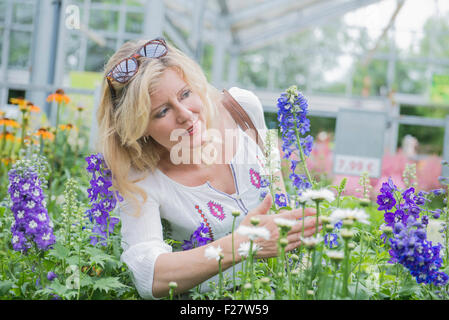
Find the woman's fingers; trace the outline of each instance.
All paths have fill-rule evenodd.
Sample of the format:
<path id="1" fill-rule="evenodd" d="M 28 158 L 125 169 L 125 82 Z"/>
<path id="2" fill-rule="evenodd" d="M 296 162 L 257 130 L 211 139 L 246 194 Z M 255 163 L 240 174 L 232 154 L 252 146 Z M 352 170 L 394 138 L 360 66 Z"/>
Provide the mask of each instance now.
<path id="1" fill-rule="evenodd" d="M 281 210 L 279 214 L 277 214 L 281 216 L 284 218 L 289 218 L 300 219 L 304 216 L 303 215 L 302 209 L 295 209 L 293 210 L 288 211 L 286 210 Z M 306 208 L 304 212 L 304 215 L 305 217 L 310 216 L 315 216 L 316 214 L 316 209 L 312 208 Z"/>
<path id="2" fill-rule="evenodd" d="M 302 231 L 303 227 L 304 229 L 308 229 L 313 228 L 315 231 L 316 222 L 316 218 L 314 217 L 308 217 L 303 220 L 297 221 L 295 225 L 293 226 L 289 232 L 289 233 L 293 233 Z M 321 224 L 321 220 L 319 220 L 318 222 L 320 226 Z"/>

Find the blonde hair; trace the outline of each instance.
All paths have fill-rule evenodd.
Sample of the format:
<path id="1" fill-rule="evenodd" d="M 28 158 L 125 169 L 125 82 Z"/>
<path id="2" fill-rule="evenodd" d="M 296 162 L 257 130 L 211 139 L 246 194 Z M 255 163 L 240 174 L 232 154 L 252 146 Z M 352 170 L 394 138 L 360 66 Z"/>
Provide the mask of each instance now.
<path id="1" fill-rule="evenodd" d="M 200 66 L 193 60 L 167 42 L 168 53 L 164 56 L 156 59 L 143 57 L 138 58 L 139 64 L 139 69 L 136 75 L 126 84 L 121 84 L 116 81 L 111 81 L 117 94 L 114 108 L 106 77 L 103 82 L 101 98 L 97 114 L 97 119 L 99 126 L 99 149 L 112 173 L 113 181 L 113 186 L 125 200 L 132 202 L 136 208 L 136 215 L 140 215 L 141 203 L 135 195 L 140 195 L 144 203 L 147 199 L 147 193 L 135 183 L 144 179 L 149 173 L 154 171 L 160 159 L 159 152 L 163 147 L 151 138 L 147 142 L 142 138 L 148 126 L 151 104 L 150 94 L 154 91 L 163 72 L 168 68 L 173 68 L 178 71 L 184 80 L 201 99 L 204 107 L 204 113 L 208 129 L 216 126 L 217 105 L 221 98 L 220 92 L 209 84 Z M 125 42 L 121 47 L 109 60 L 105 67 L 105 75 L 118 63 L 123 59 L 132 56 L 147 40 Z M 144 174 L 137 179 L 131 179 L 131 170 Z"/>

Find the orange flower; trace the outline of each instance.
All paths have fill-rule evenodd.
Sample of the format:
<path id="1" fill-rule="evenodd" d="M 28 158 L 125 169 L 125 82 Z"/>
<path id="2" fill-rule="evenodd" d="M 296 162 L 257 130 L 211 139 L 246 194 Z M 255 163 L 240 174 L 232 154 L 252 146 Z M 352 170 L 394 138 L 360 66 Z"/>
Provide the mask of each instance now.
<path id="1" fill-rule="evenodd" d="M 2 158 L 0 161 L 6 165 L 7 165 L 12 162 L 12 159 L 10 158 Z"/>
<path id="2" fill-rule="evenodd" d="M 67 104 L 70 102 L 70 98 L 66 95 L 65 94 L 63 89 L 57 89 L 55 93 L 49 95 L 46 100 L 48 102 L 52 102 L 54 101 L 58 103 L 59 104 L 63 102 L 66 104 Z"/>
<path id="3" fill-rule="evenodd" d="M 74 124 L 69 123 L 65 125 L 63 124 L 59 125 L 59 129 L 63 131 L 66 130 L 70 130 L 75 129 L 77 130 L 76 126 L 72 125 Z"/>
<path id="4" fill-rule="evenodd" d="M 13 141 L 15 140 L 15 136 L 11 133 L 7 131 L 4 133 L 0 133 L 0 139 L 1 139 L 5 138 L 6 140 Z"/>
<path id="5" fill-rule="evenodd" d="M 43 139 L 53 140 L 54 138 L 54 134 L 49 131 L 45 128 L 39 128 L 37 132 L 33 134 L 39 137 L 42 136 Z"/>
<path id="6" fill-rule="evenodd" d="M 28 102 L 27 105 L 28 111 L 35 112 L 40 112 L 40 108 L 32 103 L 33 102 Z"/>
<path id="7" fill-rule="evenodd" d="M 18 128 L 20 127 L 19 123 L 12 119 L 6 118 L 1 118 L 0 121 L 0 126 L 3 125 Z"/>

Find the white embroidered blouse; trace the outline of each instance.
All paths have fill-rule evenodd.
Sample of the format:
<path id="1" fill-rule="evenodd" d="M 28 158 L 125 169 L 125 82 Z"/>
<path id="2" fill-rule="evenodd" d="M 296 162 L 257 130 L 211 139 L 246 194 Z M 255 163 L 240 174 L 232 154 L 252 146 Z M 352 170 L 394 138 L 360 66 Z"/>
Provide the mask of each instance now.
<path id="1" fill-rule="evenodd" d="M 192 234 L 202 223 L 209 228 L 209 237 L 215 240 L 231 233 L 233 220 L 232 211 L 238 210 L 242 213 L 236 220 L 237 226 L 247 213 L 259 205 L 261 201 L 261 192 L 269 190 L 261 186 L 261 178 L 264 173 L 265 159 L 258 145 L 239 127 L 237 151 L 230 164 L 236 190 L 235 194 L 228 194 L 216 189 L 208 182 L 195 187 L 185 186 L 173 180 L 157 169 L 137 184 L 145 190 L 149 198 L 143 205 L 142 212 L 139 217 L 134 217 L 131 206 L 124 201 L 119 206 L 123 252 L 120 259 L 126 264 L 131 272 L 135 286 L 141 297 L 145 299 L 156 299 L 152 293 L 152 288 L 155 262 L 160 254 L 183 249 L 173 248 L 164 241 L 162 218 L 169 223 L 171 233 L 170 238 L 182 242 L 189 240 Z M 250 91 L 234 87 L 228 91 L 240 105 L 244 108 L 265 141 L 267 127 L 264 118 L 263 109 L 259 99 Z M 211 290 L 206 282 L 213 281 L 218 284 L 218 275 L 206 280 L 201 286 L 202 291 Z M 232 277 L 232 267 L 224 272 L 224 276 Z M 279 160 L 279 152 L 276 147 L 274 156 Z M 275 171 L 280 170 L 279 163 Z M 237 264 L 237 271 L 241 268 Z"/>

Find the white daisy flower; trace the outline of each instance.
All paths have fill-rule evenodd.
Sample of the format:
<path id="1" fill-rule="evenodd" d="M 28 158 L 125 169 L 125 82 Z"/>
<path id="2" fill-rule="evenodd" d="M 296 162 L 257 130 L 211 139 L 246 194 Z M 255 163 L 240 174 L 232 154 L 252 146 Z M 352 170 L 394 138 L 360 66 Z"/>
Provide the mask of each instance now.
<path id="1" fill-rule="evenodd" d="M 241 224 L 237 230 L 238 233 L 244 236 L 248 236 L 250 240 L 255 240 L 258 238 L 263 238 L 267 240 L 271 239 L 270 238 L 270 234 L 269 230 L 264 227 L 257 227 L 253 226 L 253 227 L 242 225 Z"/>
<path id="2" fill-rule="evenodd" d="M 301 202 L 305 202 L 306 203 L 311 204 L 316 201 L 326 201 L 331 202 L 335 200 L 335 196 L 333 192 L 327 189 L 314 190 L 312 189 L 307 189 L 300 195 L 298 200 Z"/>
<path id="3" fill-rule="evenodd" d="M 357 221 L 366 224 L 370 224 L 368 214 L 366 214 L 364 210 L 360 209 L 338 209 L 333 211 L 329 217 L 330 219 L 330 223 L 334 225 L 338 222 L 347 219 L 354 221 Z"/>
<path id="4" fill-rule="evenodd" d="M 274 221 L 278 227 L 290 227 L 290 228 L 297 224 L 297 221 L 293 219 L 289 219 L 278 217 L 280 218 L 275 218 Z"/>
<path id="5" fill-rule="evenodd" d="M 333 251 L 328 250 L 330 251 L 326 251 L 326 254 L 330 259 L 335 260 L 343 260 L 344 258 L 344 253 L 343 251 L 339 251 L 331 250 Z"/>
<path id="6" fill-rule="evenodd" d="M 305 238 L 301 237 L 301 241 L 304 245 L 305 247 L 309 248 L 313 248 L 317 246 L 323 239 L 324 238 L 320 235 L 319 235 L 315 237 L 307 237 Z"/>
<path id="7" fill-rule="evenodd" d="M 210 247 L 207 247 L 204 253 L 205 257 L 209 259 L 214 259 L 218 261 L 221 257 L 222 250 L 220 246 L 216 247 L 212 246 L 208 246 Z"/>
<path id="8" fill-rule="evenodd" d="M 249 241 L 247 242 L 241 243 L 240 247 L 239 245 L 238 251 L 239 255 L 243 257 L 249 257 L 250 243 Z M 259 250 L 262 248 L 257 244 L 253 243 L 252 250 L 253 255 Z"/>

